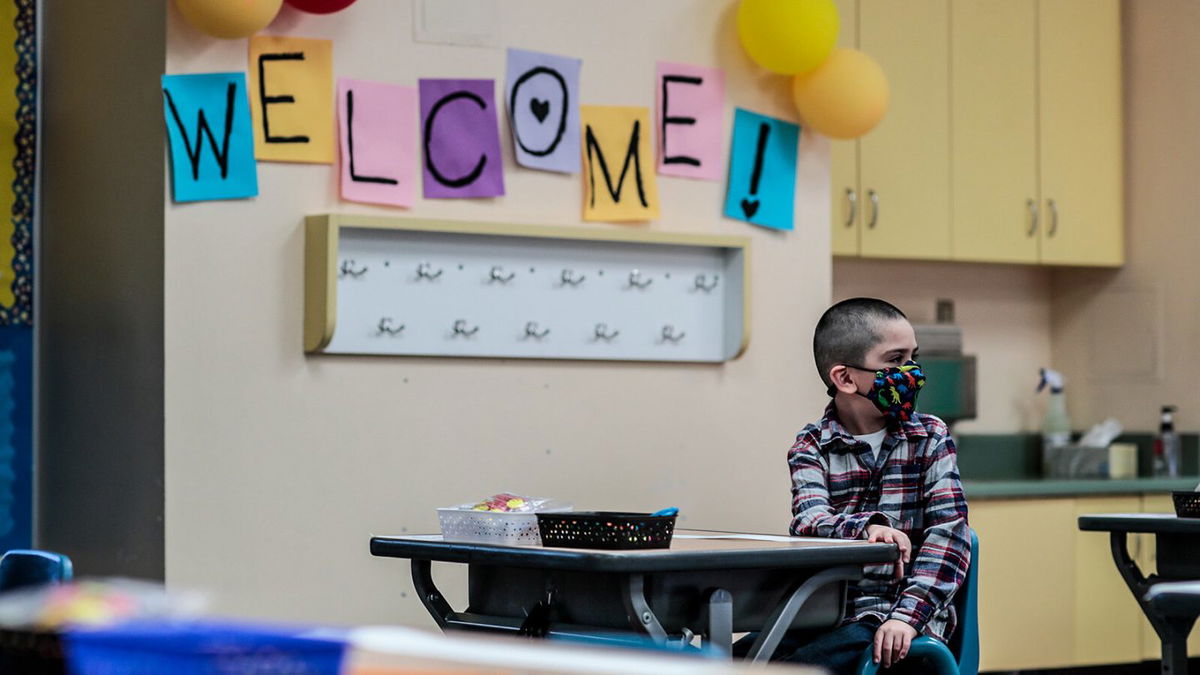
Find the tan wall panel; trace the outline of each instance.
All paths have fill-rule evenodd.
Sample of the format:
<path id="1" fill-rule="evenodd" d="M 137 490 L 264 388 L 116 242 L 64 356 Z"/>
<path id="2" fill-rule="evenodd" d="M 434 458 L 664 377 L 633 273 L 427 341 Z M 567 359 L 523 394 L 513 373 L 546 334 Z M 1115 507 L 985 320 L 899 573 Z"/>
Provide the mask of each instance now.
<path id="1" fill-rule="evenodd" d="M 259 164 L 261 196 L 248 201 L 166 206 L 166 575 L 171 586 L 208 588 L 221 613 L 323 621 L 432 623 L 411 592 L 406 562 L 369 557 L 369 534 L 437 531 L 434 508 L 504 490 L 565 497 L 586 508 L 652 509 L 679 505 L 688 526 L 784 532 L 790 515 L 786 452 L 799 427 L 820 415 L 825 399 L 811 362 L 811 329 L 830 296 L 828 143 L 805 134 L 802 139 L 795 233 L 773 233 L 721 218 L 724 184 L 663 177 L 659 182 L 663 218 L 647 227 L 669 231 L 751 235 L 753 252 L 751 344 L 745 356 L 724 366 L 430 359 L 306 357 L 302 354 L 303 216 L 324 212 L 398 213 L 337 202 L 335 172 L 328 166 Z M 636 2 L 574 3 L 531 0 L 503 3 L 507 15 L 496 27 L 500 44 L 582 57 L 582 102 L 652 106 L 655 59 L 724 66 L 727 73 L 727 116 L 735 104 L 780 117 L 792 116 L 787 81 L 750 65 L 736 41 L 730 4 L 693 0 L 663 3 Z M 420 76 L 504 78 L 504 49 L 414 44 L 410 2 L 363 0 L 342 13 L 321 17 L 285 10 L 268 32 L 334 39 L 335 75 L 414 85 Z M 503 131 L 507 196 L 492 200 L 419 200 L 411 215 L 431 218 L 580 226 L 581 178 L 515 168 L 506 127 Z M 168 27 L 168 73 L 245 69 L 246 42 L 204 39 L 185 25 L 172 6 Z M 462 597 L 463 576 L 449 570 L 451 597 Z"/>
<path id="2" fill-rule="evenodd" d="M 1191 66 L 1200 59 L 1200 43 L 1191 38 L 1200 30 L 1200 4 L 1186 0 L 1162 0 L 1154 2 L 1124 2 L 1122 19 L 1124 83 L 1126 225 L 1128 232 L 1127 263 L 1119 272 L 1068 270 L 1054 272 L 1054 356 L 1074 386 L 1067 385 L 1072 418 L 1080 427 L 1114 415 L 1129 429 L 1157 429 L 1159 405 L 1170 403 L 1181 405 L 1176 425 L 1187 432 L 1200 428 L 1200 408 L 1194 396 L 1194 380 L 1187 365 L 1194 360 L 1200 339 L 1200 314 L 1196 310 L 1196 299 L 1200 294 L 1200 270 L 1194 262 L 1200 247 L 1200 203 L 1193 180 L 1200 171 L 1200 155 L 1194 151 L 1200 143 L 1200 89 Z M 1099 373 L 1111 365 L 1120 373 L 1102 377 Z"/>

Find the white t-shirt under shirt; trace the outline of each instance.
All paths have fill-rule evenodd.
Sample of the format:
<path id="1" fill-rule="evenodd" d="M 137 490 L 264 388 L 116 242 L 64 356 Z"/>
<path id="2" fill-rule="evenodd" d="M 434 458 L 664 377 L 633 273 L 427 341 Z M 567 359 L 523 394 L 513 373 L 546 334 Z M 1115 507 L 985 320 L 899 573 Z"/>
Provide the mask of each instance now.
<path id="1" fill-rule="evenodd" d="M 860 435 L 854 435 L 853 437 L 856 441 L 869 443 L 871 449 L 872 463 L 877 458 L 887 434 L 887 426 L 878 431 L 870 434 Z"/>

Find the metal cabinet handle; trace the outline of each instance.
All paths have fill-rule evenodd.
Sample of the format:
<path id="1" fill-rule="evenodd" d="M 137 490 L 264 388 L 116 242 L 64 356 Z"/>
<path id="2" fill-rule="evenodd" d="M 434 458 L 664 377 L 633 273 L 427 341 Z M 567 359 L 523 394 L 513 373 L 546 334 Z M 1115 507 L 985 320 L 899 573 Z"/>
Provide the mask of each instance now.
<path id="1" fill-rule="evenodd" d="M 1029 198 L 1027 201 L 1027 206 L 1030 216 L 1030 225 L 1026 235 L 1029 237 L 1033 237 L 1037 231 L 1039 218 L 1038 211 L 1038 206 L 1036 200 Z"/>
<path id="2" fill-rule="evenodd" d="M 868 191 L 868 197 L 871 204 L 871 212 L 868 224 L 868 228 L 872 229 L 876 227 L 879 214 L 879 197 L 877 192 L 872 189 Z"/>
<path id="3" fill-rule="evenodd" d="M 847 228 L 852 227 L 857 215 L 857 202 L 858 204 L 857 192 L 852 188 L 846 188 L 846 199 L 848 206 L 848 215 L 844 224 Z"/>
<path id="4" fill-rule="evenodd" d="M 1050 216 L 1050 221 L 1047 233 L 1051 237 L 1055 236 L 1058 228 L 1058 211 L 1056 202 L 1052 197 L 1046 200 Z"/>

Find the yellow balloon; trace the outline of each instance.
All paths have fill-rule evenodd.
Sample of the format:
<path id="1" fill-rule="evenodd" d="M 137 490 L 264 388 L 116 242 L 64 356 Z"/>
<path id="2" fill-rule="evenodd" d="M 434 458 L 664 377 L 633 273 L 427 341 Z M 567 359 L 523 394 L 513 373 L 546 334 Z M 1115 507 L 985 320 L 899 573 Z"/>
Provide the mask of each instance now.
<path id="1" fill-rule="evenodd" d="M 740 39 L 749 56 L 762 67 L 780 74 L 794 74 L 806 72 L 816 67 L 826 59 L 836 44 L 839 30 L 839 17 L 837 9 L 832 0 L 741 0 L 738 10 L 737 22 Z"/>
<path id="2" fill-rule="evenodd" d="M 798 75 L 793 79 L 793 98 L 803 125 L 826 136 L 839 139 L 857 138 L 873 129 L 883 118 L 887 110 L 889 99 L 889 88 L 885 73 L 876 61 L 863 52 L 851 49 L 835 49 L 826 61 L 811 72 Z"/>
<path id="3" fill-rule="evenodd" d="M 205 33 L 216 37 L 230 39 L 250 36 L 269 25 L 279 12 L 283 0 L 176 0 L 176 5 L 185 18 L 195 27 Z"/>

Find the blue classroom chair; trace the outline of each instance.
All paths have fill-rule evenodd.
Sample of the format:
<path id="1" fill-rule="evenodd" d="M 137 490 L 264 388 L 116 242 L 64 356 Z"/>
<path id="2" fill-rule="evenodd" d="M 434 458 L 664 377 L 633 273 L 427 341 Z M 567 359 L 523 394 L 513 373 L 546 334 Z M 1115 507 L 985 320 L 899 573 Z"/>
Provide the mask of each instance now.
<path id="1" fill-rule="evenodd" d="M 0 592 L 41 585 L 69 582 L 73 576 L 73 567 L 70 559 L 65 555 L 46 551 L 14 549 L 6 552 L 0 559 Z"/>
<path id="2" fill-rule="evenodd" d="M 909 653 L 905 660 L 924 657 L 939 675 L 977 675 L 979 659 L 978 600 L 978 572 L 979 546 L 977 533 L 971 529 L 971 560 L 963 587 L 954 599 L 959 624 L 948 645 L 928 636 L 919 636 L 912 641 Z M 868 647 L 860 660 L 858 671 L 859 675 L 876 675 L 881 665 L 873 663 L 873 647 Z"/>

